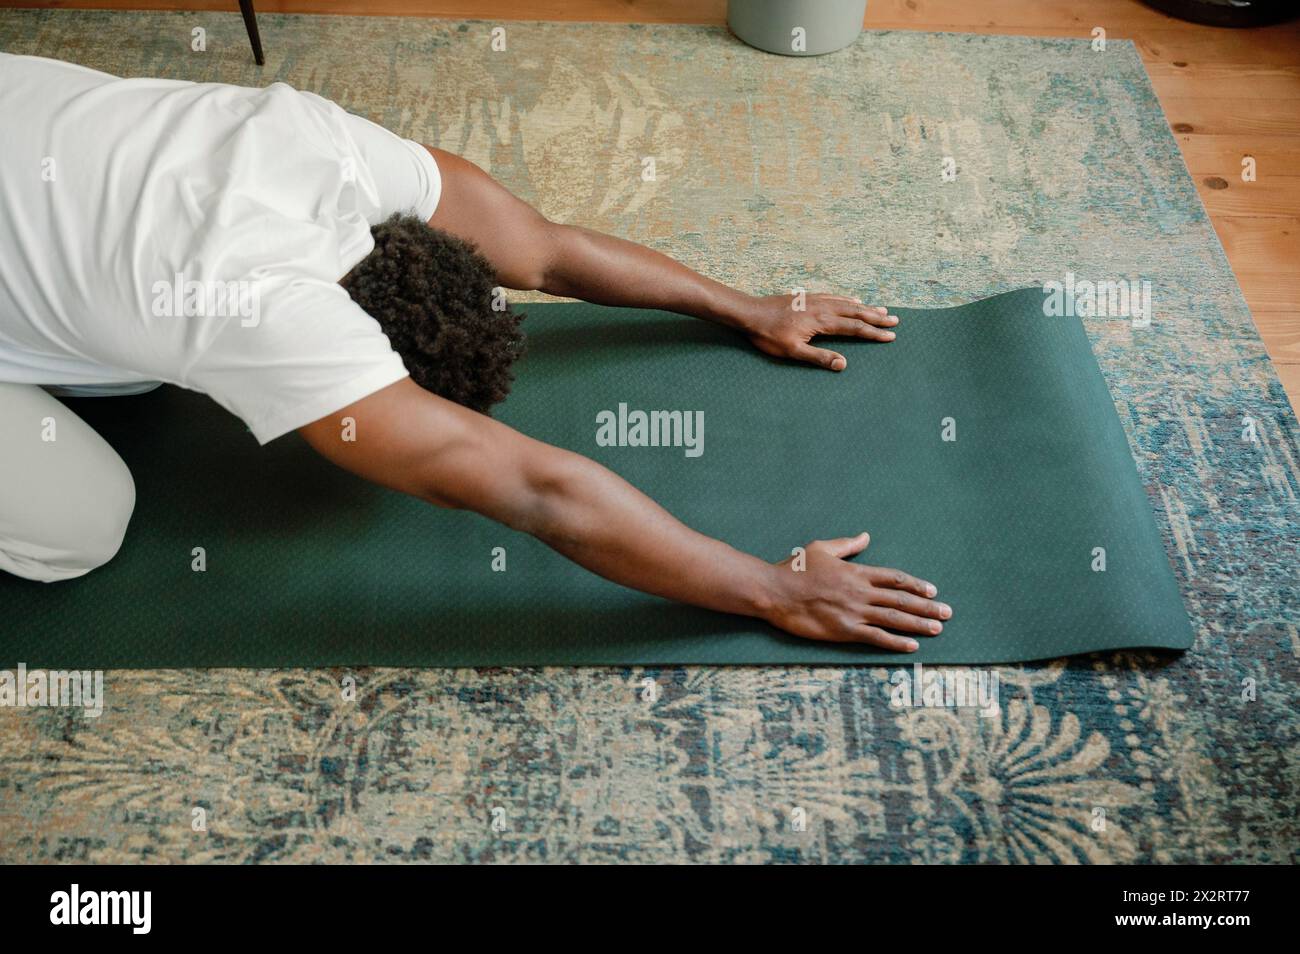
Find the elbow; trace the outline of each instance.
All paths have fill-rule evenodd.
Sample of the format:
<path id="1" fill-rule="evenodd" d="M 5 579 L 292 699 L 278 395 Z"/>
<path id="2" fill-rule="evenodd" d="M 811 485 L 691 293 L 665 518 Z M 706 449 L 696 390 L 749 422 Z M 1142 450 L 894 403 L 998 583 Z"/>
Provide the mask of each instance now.
<path id="1" fill-rule="evenodd" d="M 505 449 L 476 431 L 445 445 L 438 454 L 431 457 L 419 481 L 418 497 L 436 506 L 474 512 L 554 546 L 583 535 L 585 516 L 591 510 L 584 505 L 598 486 L 599 465 L 578 454 L 528 440 Z"/>
<path id="2" fill-rule="evenodd" d="M 578 545 L 588 534 L 586 525 L 591 508 L 584 505 L 595 491 L 593 472 L 599 467 L 587 458 L 568 452 L 559 452 L 528 473 L 524 488 L 510 514 L 503 522 L 515 529 L 529 534 L 552 547 L 560 548 Z"/>
<path id="3" fill-rule="evenodd" d="M 570 226 L 555 223 L 542 219 L 538 240 L 535 244 L 536 251 L 528 272 L 528 289 L 566 297 L 572 289 L 564 276 L 566 257 L 565 250 L 573 230 Z"/>

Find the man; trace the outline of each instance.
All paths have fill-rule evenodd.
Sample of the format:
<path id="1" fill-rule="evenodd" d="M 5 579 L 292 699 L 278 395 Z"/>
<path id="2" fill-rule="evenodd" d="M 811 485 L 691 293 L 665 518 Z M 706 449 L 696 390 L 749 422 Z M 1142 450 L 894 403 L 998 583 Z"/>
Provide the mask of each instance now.
<path id="1" fill-rule="evenodd" d="M 768 354 L 843 370 L 845 358 L 810 342 L 819 333 L 890 341 L 897 318 L 851 298 L 815 294 L 797 311 L 790 296 L 750 297 L 635 244 L 546 219 L 464 159 L 401 138 L 318 97 L 278 83 L 264 89 L 111 76 L 57 61 L 0 54 L 0 316 L 0 569 L 36 580 L 76 578 L 112 558 L 120 545 L 135 500 L 132 478 L 113 450 L 51 394 L 130 394 L 166 382 L 206 393 L 245 422 L 261 444 L 295 430 L 324 458 L 371 481 L 441 506 L 470 509 L 534 536 L 591 571 L 630 587 L 715 610 L 758 617 L 799 636 L 914 651 L 917 635 L 938 635 L 952 610 L 934 600 L 935 586 L 897 571 L 847 562 L 867 546 L 867 534 L 810 544 L 803 560 L 772 565 L 689 529 L 617 476 L 580 455 L 545 445 L 492 420 L 485 412 L 509 390 L 511 364 L 520 350 L 519 318 L 502 305 L 496 286 L 683 313 L 731 326 Z M 343 440 L 346 417 L 357 439 Z"/>

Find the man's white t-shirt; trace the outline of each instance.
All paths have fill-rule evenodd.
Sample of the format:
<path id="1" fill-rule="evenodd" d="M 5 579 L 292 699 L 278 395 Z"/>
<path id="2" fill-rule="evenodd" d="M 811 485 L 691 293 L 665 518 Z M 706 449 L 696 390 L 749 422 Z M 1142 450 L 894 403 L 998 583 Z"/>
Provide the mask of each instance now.
<path id="1" fill-rule="evenodd" d="M 0 54 L 0 381 L 46 385 L 131 385 L 160 380 L 205 393 L 242 419 L 261 444 L 348 405 L 402 378 L 407 372 L 377 322 L 353 302 L 338 281 L 374 248 L 369 228 L 400 210 L 430 218 L 441 194 L 440 172 L 428 151 L 316 95 L 278 83 L 263 89 L 156 79 L 122 79 L 61 61 Z"/>

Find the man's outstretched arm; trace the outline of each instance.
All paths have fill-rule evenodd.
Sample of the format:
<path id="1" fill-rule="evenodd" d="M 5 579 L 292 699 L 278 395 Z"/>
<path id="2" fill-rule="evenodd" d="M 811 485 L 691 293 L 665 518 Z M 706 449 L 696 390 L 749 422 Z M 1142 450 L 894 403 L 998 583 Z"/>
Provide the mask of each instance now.
<path id="1" fill-rule="evenodd" d="M 705 277 L 673 259 L 638 244 L 581 227 L 552 223 L 468 160 L 428 146 L 443 176 L 442 198 L 429 224 L 475 244 L 497 272 L 499 282 L 509 288 L 535 290 L 602 304 L 668 310 L 717 322 L 746 334 L 756 346 L 770 355 L 803 361 L 838 371 L 847 365 L 842 354 L 809 343 L 817 335 L 847 336 L 879 341 L 892 341 L 897 318 L 881 307 L 869 306 L 846 296 L 811 294 L 798 303 L 792 295 L 752 296 Z"/>
<path id="2" fill-rule="evenodd" d="M 793 634 L 820 640 L 866 643 L 902 652 L 917 649 L 915 640 L 889 631 L 936 636 L 952 610 L 932 600 L 936 588 L 904 573 L 845 561 L 867 547 L 867 535 L 807 545 L 803 571 L 786 562 L 772 565 L 690 529 L 614 473 L 583 456 L 536 441 L 496 421 L 438 397 L 406 379 L 300 429 L 308 443 L 330 461 L 370 481 L 441 506 L 470 510 L 532 535 L 575 562 L 608 579 L 645 592 L 718 611 L 761 618 Z M 354 440 L 343 441 L 342 418 L 352 417 Z"/>

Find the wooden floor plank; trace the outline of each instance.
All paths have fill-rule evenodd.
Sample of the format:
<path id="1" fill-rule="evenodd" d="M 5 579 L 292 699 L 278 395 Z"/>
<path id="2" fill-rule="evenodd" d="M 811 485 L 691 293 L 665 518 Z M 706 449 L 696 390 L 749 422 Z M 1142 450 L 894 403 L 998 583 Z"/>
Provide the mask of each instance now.
<path id="1" fill-rule="evenodd" d="M 1212 219 L 1219 215 L 1239 215 L 1274 218 L 1293 218 L 1300 215 L 1300 176 L 1267 176 L 1254 182 L 1243 182 L 1239 176 L 1200 175 L 1194 178 L 1197 189 Z"/>
<path id="2" fill-rule="evenodd" d="M 1294 23 L 1264 28 L 1241 30 L 1208 27 L 1180 23 L 1165 29 L 1143 30 L 1133 38 L 1146 63 L 1211 63 L 1221 65 L 1240 65 L 1254 68 L 1264 66 L 1296 66 L 1300 59 L 1300 26 Z"/>
<path id="3" fill-rule="evenodd" d="M 1269 328 L 1270 337 L 1266 345 L 1269 356 L 1275 365 L 1288 364 L 1300 364 L 1300 317 L 1293 313 L 1273 313 L 1261 311 L 1253 316 L 1262 336 L 1265 325 Z M 1288 391 L 1288 396 L 1295 406 L 1295 393 Z"/>
<path id="4" fill-rule="evenodd" d="M 1215 219 L 1216 229 L 1228 256 L 1235 266 L 1278 273 L 1279 278 L 1288 270 L 1300 276 L 1300 270 L 1294 267 L 1300 260 L 1300 218 L 1251 218 L 1225 215 L 1221 220 Z"/>
<path id="5" fill-rule="evenodd" d="M 1147 63 L 1147 70 L 1159 97 L 1203 97 L 1209 89 L 1215 97 L 1250 101 L 1254 100 L 1287 101 L 1300 111 L 1300 67 L 1239 65 L 1211 63 L 1190 63 L 1179 66 L 1163 62 Z"/>
<path id="6" fill-rule="evenodd" d="M 1292 100 L 1276 100 L 1268 99 L 1248 100 L 1214 95 L 1190 97 L 1161 96 L 1160 100 L 1171 126 L 1176 132 L 1218 135 L 1271 135 L 1300 136 L 1300 105 Z"/>
<path id="7" fill-rule="evenodd" d="M 1217 175 L 1226 178 L 1241 177 L 1243 156 L 1254 157 L 1257 178 L 1275 175 L 1300 176 L 1300 136 L 1272 135 L 1216 135 L 1193 133 L 1175 133 L 1189 171 L 1194 175 Z"/>
<path id="8" fill-rule="evenodd" d="M 1267 269 L 1233 263 L 1233 270 L 1253 313 L 1274 315 L 1283 317 L 1257 321 L 1262 336 L 1276 331 L 1280 334 L 1288 334 L 1290 326 L 1285 319 L 1289 316 L 1300 318 L 1300 276 L 1293 272 L 1278 273 L 1276 269 Z"/>
<path id="9" fill-rule="evenodd" d="M 1089 36 L 1093 27 L 1101 26 L 1108 36 L 1128 35 L 1138 30 L 1165 29 L 1176 25 L 1177 21 L 1143 4 L 1129 0 L 1095 0 L 1088 4 L 1075 0 L 978 0 L 868 0 L 866 20 L 867 25 L 917 29 L 941 29 L 965 32 L 980 32 L 1007 28 L 1030 29 L 1069 29 L 1081 36 Z"/>

